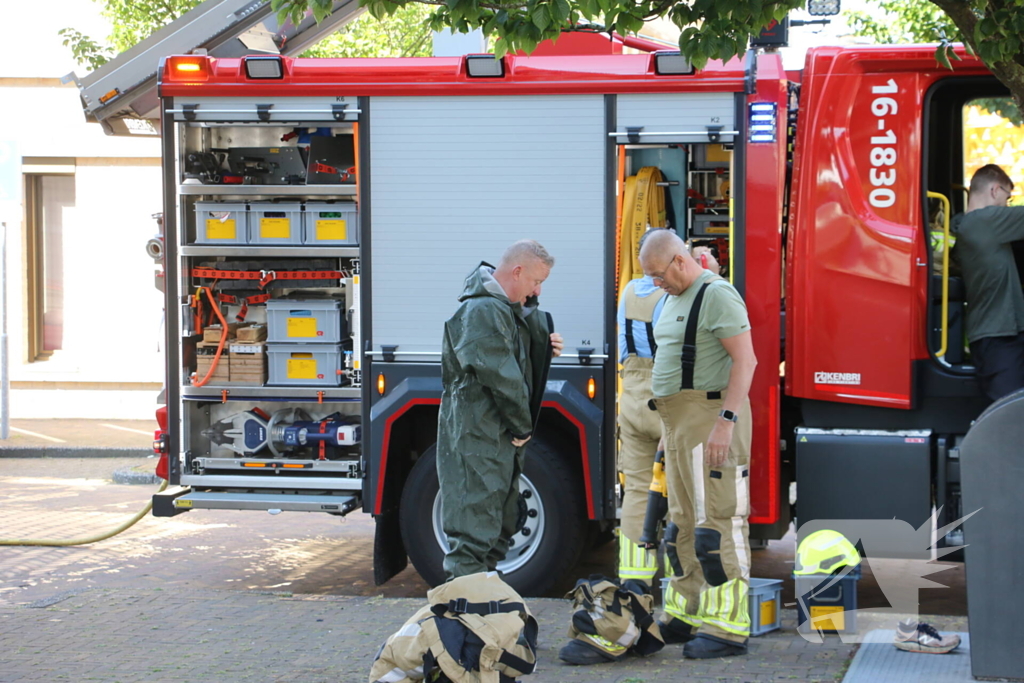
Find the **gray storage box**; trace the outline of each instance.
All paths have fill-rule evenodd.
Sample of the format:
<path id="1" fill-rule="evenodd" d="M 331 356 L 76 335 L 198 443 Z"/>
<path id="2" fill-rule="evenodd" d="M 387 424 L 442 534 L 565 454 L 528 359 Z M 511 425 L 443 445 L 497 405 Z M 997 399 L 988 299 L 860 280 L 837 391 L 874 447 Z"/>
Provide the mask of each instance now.
<path id="1" fill-rule="evenodd" d="M 246 203 L 208 202 L 197 202 L 195 206 L 196 218 L 196 243 L 216 245 L 248 244 L 248 212 Z"/>
<path id="2" fill-rule="evenodd" d="M 249 206 L 250 244 L 277 245 L 302 245 L 302 205 L 298 203 L 251 203 Z"/>
<path id="3" fill-rule="evenodd" d="M 343 327 L 340 301 L 333 299 L 309 299 L 303 300 L 281 299 L 272 299 L 267 302 L 268 343 L 301 343 L 336 344 L 342 341 Z"/>
<path id="4" fill-rule="evenodd" d="M 304 219 L 304 243 L 308 245 L 354 245 L 358 243 L 358 212 L 355 202 L 338 202 L 334 203 L 320 202 L 307 202 L 305 206 Z"/>
<path id="5" fill-rule="evenodd" d="M 781 624 L 781 593 L 784 581 L 777 579 L 749 578 L 749 613 L 751 624 L 750 634 L 752 637 L 761 635 L 780 628 Z"/>
<path id="6" fill-rule="evenodd" d="M 339 386 L 342 381 L 341 368 L 341 352 L 340 345 L 307 344 L 267 344 L 269 378 L 267 384 L 275 386 Z"/>

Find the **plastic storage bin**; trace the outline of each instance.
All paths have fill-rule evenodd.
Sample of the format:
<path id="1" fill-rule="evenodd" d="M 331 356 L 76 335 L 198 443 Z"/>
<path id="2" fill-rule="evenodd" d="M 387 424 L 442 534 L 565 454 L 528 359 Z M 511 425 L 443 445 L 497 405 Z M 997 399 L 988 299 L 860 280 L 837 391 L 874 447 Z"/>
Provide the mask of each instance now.
<path id="1" fill-rule="evenodd" d="M 342 383 L 340 345 L 290 344 L 268 344 L 267 349 L 269 378 L 267 384 L 279 386 L 338 386 Z"/>
<path id="2" fill-rule="evenodd" d="M 861 576 L 860 566 L 856 566 L 846 575 L 832 583 L 838 575 L 826 574 L 794 575 L 795 585 L 795 594 L 798 610 L 798 631 L 804 633 L 819 631 L 826 633 L 856 633 L 857 583 Z"/>
<path id="3" fill-rule="evenodd" d="M 250 237 L 250 244 L 277 245 L 302 245 L 302 203 L 251 203 L 249 207 Z"/>
<path id="4" fill-rule="evenodd" d="M 311 299 L 303 300 L 281 299 L 272 299 L 267 302 L 268 343 L 311 343 L 336 344 L 342 341 L 342 329 L 341 304 L 337 299 Z"/>
<path id="5" fill-rule="evenodd" d="M 196 218 L 196 243 L 216 245 L 248 244 L 248 211 L 246 203 L 206 202 L 197 202 L 195 206 Z"/>
<path id="6" fill-rule="evenodd" d="M 759 636 L 781 627 L 781 594 L 783 581 L 775 579 L 766 579 L 750 578 L 748 597 L 751 625 L 750 636 Z M 661 585 L 662 596 L 668 590 L 670 578 L 661 578 Z"/>
<path id="7" fill-rule="evenodd" d="M 778 579 L 769 579 L 751 578 L 749 588 L 749 612 L 751 623 L 750 636 L 759 636 L 780 628 L 781 624 L 781 594 L 783 581 Z"/>
<path id="8" fill-rule="evenodd" d="M 304 243 L 308 245 L 354 245 L 358 243 L 358 212 L 355 202 L 338 202 L 334 203 L 318 202 L 307 202 L 305 206 L 304 219 Z"/>

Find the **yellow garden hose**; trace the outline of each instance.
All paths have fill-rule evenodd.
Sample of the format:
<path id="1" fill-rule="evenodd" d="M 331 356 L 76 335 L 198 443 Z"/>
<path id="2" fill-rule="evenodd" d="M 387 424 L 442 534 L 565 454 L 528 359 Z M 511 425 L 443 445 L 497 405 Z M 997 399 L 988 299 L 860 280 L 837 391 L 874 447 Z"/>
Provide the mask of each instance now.
<path id="1" fill-rule="evenodd" d="M 649 227 L 656 228 L 664 227 L 666 222 L 666 212 L 664 188 L 656 184 L 664 179 L 658 167 L 643 167 L 636 175 L 627 178 L 625 184 L 621 225 L 619 229 L 618 292 L 620 297 L 628 281 L 644 275 L 639 263 L 639 244 L 642 237 Z"/>
<path id="2" fill-rule="evenodd" d="M 114 536 L 126 530 L 135 524 L 148 514 L 152 508 L 152 499 L 144 508 L 132 518 L 113 530 L 95 536 L 75 539 L 61 540 L 31 539 L 0 539 L 0 546 L 32 546 L 61 547 L 83 545 L 98 542 Z M 167 487 L 168 483 L 165 479 L 159 488 L 158 493 L 164 491 Z"/>

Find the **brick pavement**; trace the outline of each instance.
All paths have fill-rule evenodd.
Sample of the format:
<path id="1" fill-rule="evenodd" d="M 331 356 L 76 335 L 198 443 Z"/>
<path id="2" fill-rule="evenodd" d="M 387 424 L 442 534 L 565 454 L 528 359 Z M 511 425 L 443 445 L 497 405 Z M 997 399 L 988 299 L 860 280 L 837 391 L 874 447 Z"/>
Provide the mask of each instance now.
<path id="1" fill-rule="evenodd" d="M 0 606 L 0 680 L 9 683 L 28 681 L 96 681 L 130 683 L 225 683 L 239 681 L 259 683 L 353 683 L 366 681 L 370 663 L 379 645 L 421 604 L 420 600 L 370 597 L 318 596 L 206 590 L 172 592 L 156 589 L 92 589 L 77 593 L 65 593 L 30 605 Z M 783 630 L 752 640 L 750 656 L 707 662 L 683 661 L 679 645 L 669 646 L 654 656 L 595 667 L 569 667 L 556 660 L 564 636 L 569 603 L 554 599 L 531 599 L 529 603 L 542 627 L 538 673 L 524 678 L 524 683 L 661 683 L 696 682 L 839 681 L 855 649 L 833 637 L 820 645 L 807 642 L 793 632 L 795 613 L 785 610 Z"/>

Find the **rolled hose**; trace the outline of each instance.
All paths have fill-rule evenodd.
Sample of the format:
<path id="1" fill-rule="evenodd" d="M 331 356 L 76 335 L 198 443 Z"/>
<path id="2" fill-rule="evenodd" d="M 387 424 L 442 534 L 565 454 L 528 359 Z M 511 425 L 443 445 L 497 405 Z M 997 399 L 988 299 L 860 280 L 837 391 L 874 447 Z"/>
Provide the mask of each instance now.
<path id="1" fill-rule="evenodd" d="M 53 547 L 63 547 L 90 544 L 110 538 L 126 530 L 135 524 L 148 514 L 152 508 L 152 499 L 144 508 L 133 517 L 121 525 L 108 532 L 89 537 L 64 540 L 40 539 L 0 539 L 0 546 L 30 546 Z M 165 479 L 157 492 L 162 492 L 167 488 L 168 483 Z"/>

